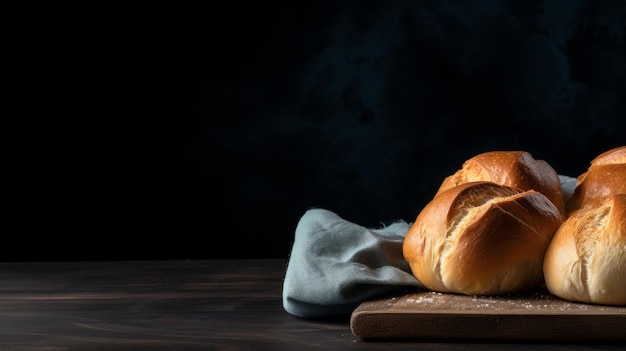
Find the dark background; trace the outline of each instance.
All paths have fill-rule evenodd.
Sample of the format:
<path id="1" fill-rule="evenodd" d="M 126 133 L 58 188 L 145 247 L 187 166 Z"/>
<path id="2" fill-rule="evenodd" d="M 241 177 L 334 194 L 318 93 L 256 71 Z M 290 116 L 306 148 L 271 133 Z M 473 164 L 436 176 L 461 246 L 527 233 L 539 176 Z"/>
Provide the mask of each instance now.
<path id="1" fill-rule="evenodd" d="M 412 221 L 434 193 L 443 178 L 457 170 L 465 159 L 483 151 L 523 149 L 550 163 L 559 174 L 578 176 L 597 153 L 625 144 L 624 121 L 626 114 L 626 1 L 244 1 L 208 1 L 181 1 L 141 7 L 136 5 L 33 8 L 15 10 L 5 46 L 10 92 L 6 94 L 5 201 L 2 260 L 124 260 L 147 259 L 287 258 L 298 219 L 308 208 L 323 207 L 363 226 L 377 227 L 398 220 Z"/>

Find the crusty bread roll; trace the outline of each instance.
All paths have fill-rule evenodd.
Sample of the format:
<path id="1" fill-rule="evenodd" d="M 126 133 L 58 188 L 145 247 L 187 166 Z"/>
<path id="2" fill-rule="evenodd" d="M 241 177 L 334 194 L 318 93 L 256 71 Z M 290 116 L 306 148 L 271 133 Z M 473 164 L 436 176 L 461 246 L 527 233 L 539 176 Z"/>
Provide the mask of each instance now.
<path id="1" fill-rule="evenodd" d="M 587 171 L 579 176 L 577 180 L 577 184 L 573 195 L 566 201 L 566 211 L 569 213 L 576 210 L 585 208 L 598 199 L 615 194 L 626 194 L 626 145 L 609 150 L 599 155 L 591 161 L 590 165 Z"/>
<path id="2" fill-rule="evenodd" d="M 463 163 L 462 167 L 452 175 L 445 178 L 440 187 L 437 194 L 450 188 L 467 182 L 482 181 L 488 181 L 523 190 L 535 190 L 545 195 L 557 208 L 561 214 L 565 215 L 565 208 L 558 174 L 546 161 L 534 159 L 530 153 L 525 151 L 491 151 L 476 155 Z"/>
<path id="3" fill-rule="evenodd" d="M 427 288 L 434 291 L 458 293 L 473 295 L 493 295 L 511 293 L 535 287 L 543 282 L 542 270 L 544 254 L 553 235 L 562 222 L 562 216 L 554 204 L 544 195 L 534 190 L 524 191 L 490 182 L 472 182 L 459 185 L 439 193 L 423 208 L 410 228 L 403 243 L 403 255 L 408 262 L 415 277 Z"/>
<path id="4" fill-rule="evenodd" d="M 557 231 L 546 253 L 543 267 L 546 285 L 551 293 L 564 299 L 589 303 L 617 305 L 626 305 L 626 194 L 619 194 L 598 199 L 590 207 L 573 212 Z"/>

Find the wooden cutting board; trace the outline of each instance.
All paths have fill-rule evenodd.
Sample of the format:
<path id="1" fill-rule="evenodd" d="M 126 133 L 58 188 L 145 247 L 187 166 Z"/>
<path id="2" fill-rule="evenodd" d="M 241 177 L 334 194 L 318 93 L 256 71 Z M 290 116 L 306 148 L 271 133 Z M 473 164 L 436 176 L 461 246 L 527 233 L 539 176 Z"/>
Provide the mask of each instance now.
<path id="1" fill-rule="evenodd" d="M 353 334 L 364 339 L 499 339 L 522 340 L 596 340 L 608 341 L 626 340 L 626 307 L 585 304 L 568 301 L 552 296 L 545 288 L 536 291 L 520 294 L 497 297 L 460 295 L 422 291 L 383 297 L 362 303 L 352 314 L 350 324 Z"/>

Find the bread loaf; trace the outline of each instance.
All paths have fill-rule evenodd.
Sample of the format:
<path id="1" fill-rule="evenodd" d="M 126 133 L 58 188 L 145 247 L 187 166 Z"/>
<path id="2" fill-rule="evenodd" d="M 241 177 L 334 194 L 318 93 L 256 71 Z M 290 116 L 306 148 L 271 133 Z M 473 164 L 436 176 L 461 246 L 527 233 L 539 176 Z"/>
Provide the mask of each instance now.
<path id="1" fill-rule="evenodd" d="M 544 254 L 553 235 L 562 222 L 562 217 L 556 206 L 542 193 L 532 190 L 524 191 L 490 182 L 481 181 L 461 184 L 439 192 L 421 211 L 407 233 L 403 245 L 403 253 L 415 277 L 427 288 L 435 291 L 479 295 L 490 295 L 511 293 L 535 287 L 543 282 L 542 270 Z"/>
<path id="2" fill-rule="evenodd" d="M 592 160 L 586 172 L 578 176 L 577 184 L 573 194 L 566 202 L 566 211 L 569 213 L 579 209 L 587 208 L 593 202 L 601 198 L 615 194 L 626 194 L 626 146 L 621 146 L 607 151 L 599 155 Z"/>
<path id="3" fill-rule="evenodd" d="M 551 293 L 564 299 L 589 303 L 617 305 L 626 305 L 626 194 L 619 194 L 597 199 L 585 208 L 572 212 L 556 233 L 546 253 L 543 267 L 546 285 Z"/>
<path id="4" fill-rule="evenodd" d="M 464 162 L 461 169 L 444 179 L 437 194 L 450 188 L 467 182 L 482 181 L 488 181 L 523 190 L 535 190 L 545 195 L 557 208 L 561 214 L 565 215 L 565 208 L 558 174 L 546 161 L 534 159 L 530 153 L 525 151 L 491 151 L 476 155 Z"/>

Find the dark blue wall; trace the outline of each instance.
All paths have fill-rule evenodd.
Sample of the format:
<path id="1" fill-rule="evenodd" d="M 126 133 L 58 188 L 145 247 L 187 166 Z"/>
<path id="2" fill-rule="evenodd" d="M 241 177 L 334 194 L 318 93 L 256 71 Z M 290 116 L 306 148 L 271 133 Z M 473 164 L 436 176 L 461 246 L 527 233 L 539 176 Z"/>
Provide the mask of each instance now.
<path id="1" fill-rule="evenodd" d="M 621 1 L 325 1 L 275 1 L 179 2 L 142 9 L 107 9 L 89 29 L 97 33 L 63 41 L 70 53 L 84 52 L 74 45 L 86 42 L 88 60 L 74 66 L 59 58 L 73 80 L 86 83 L 72 90 L 89 103 L 84 115 L 80 140 L 85 149 L 77 152 L 73 142 L 60 148 L 73 154 L 62 162 L 57 180 L 67 191 L 41 186 L 42 193 L 69 197 L 74 203 L 44 216 L 53 228 L 67 228 L 65 237 L 43 241 L 58 248 L 40 253 L 17 253 L 13 258 L 95 259 L 287 257 L 299 217 L 310 207 L 323 207 L 364 226 L 377 226 L 400 219 L 411 222 L 434 193 L 442 179 L 459 168 L 464 160 L 482 151 L 521 149 L 549 162 L 561 174 L 578 176 L 598 152 L 626 143 L 623 130 L 626 113 L 626 3 Z M 81 247 L 72 251 L 65 247 L 73 241 Z M 55 208 L 54 200 L 43 208 Z M 69 181 L 64 172 L 75 175 Z M 95 254 L 94 246 L 105 250 Z M 96 96 L 85 92 L 90 87 Z"/>

